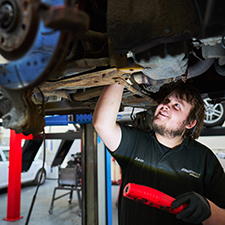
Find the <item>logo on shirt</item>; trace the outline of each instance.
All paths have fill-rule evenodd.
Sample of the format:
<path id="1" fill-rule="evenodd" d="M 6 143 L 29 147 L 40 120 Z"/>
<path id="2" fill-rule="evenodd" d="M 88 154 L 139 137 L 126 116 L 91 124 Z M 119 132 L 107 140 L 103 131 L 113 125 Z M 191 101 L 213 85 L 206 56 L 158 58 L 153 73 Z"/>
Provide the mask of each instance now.
<path id="1" fill-rule="evenodd" d="M 199 179 L 201 175 L 201 173 L 198 173 L 192 170 L 189 170 L 185 168 L 182 168 L 181 171 L 187 173 L 191 176 L 195 177 L 195 178 Z"/>
<path id="2" fill-rule="evenodd" d="M 142 162 L 143 164 L 144 160 L 138 157 L 135 157 L 134 161 L 135 160 L 139 162 Z"/>

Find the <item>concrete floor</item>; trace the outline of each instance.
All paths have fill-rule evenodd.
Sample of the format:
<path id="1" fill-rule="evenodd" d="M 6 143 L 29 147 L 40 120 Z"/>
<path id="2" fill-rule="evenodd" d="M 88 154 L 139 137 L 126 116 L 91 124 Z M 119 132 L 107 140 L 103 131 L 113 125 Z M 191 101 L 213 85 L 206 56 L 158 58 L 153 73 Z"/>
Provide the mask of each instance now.
<path id="1" fill-rule="evenodd" d="M 81 225 L 81 218 L 79 215 L 80 211 L 77 199 L 77 195 L 74 191 L 72 203 L 68 204 L 68 196 L 63 197 L 59 199 L 54 202 L 53 214 L 50 215 L 48 211 L 50 206 L 54 187 L 57 187 L 57 180 L 51 180 L 47 179 L 44 185 L 42 185 L 39 189 L 35 204 L 30 218 L 29 225 L 65 225 Z M 4 218 L 6 218 L 7 212 L 7 193 L 6 189 L 0 190 L 0 225 L 25 225 L 32 199 L 36 189 L 36 187 L 31 185 L 23 185 L 21 192 L 21 211 L 20 215 L 24 217 L 19 220 L 13 222 L 5 221 Z M 113 219 L 113 225 L 117 225 L 117 210 L 116 203 L 119 187 L 112 185 L 112 197 Z M 57 190 L 57 196 L 66 192 L 61 190 Z"/>

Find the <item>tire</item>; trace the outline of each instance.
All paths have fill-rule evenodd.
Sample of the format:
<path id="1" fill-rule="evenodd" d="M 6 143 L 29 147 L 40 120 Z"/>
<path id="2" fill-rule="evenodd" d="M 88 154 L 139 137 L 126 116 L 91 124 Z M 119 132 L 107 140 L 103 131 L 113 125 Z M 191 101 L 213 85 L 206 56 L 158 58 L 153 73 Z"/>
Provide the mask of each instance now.
<path id="1" fill-rule="evenodd" d="M 208 97 L 204 98 L 203 99 L 205 106 L 206 111 L 205 113 L 204 126 L 208 127 L 221 126 L 223 125 L 225 118 L 225 103 L 212 103 L 211 99 Z"/>
<path id="2" fill-rule="evenodd" d="M 35 185 L 38 185 L 39 181 L 41 177 L 42 169 L 41 169 L 37 172 L 34 182 Z M 46 171 L 44 170 L 40 184 L 41 185 L 45 183 L 46 177 Z"/>

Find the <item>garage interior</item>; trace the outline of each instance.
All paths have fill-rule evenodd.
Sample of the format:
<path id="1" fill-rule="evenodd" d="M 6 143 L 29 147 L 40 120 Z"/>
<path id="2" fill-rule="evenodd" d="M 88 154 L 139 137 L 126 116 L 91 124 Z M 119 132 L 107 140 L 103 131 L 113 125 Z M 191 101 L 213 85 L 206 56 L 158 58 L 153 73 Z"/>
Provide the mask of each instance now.
<path id="1" fill-rule="evenodd" d="M 71 200 L 69 197 L 68 190 L 62 189 L 57 190 L 56 197 L 59 198 L 54 201 L 54 207 L 50 208 L 53 200 L 53 193 L 55 188 L 59 187 L 58 167 L 53 165 L 59 165 L 63 167 L 66 167 L 68 161 L 70 161 L 68 157 L 71 153 L 82 152 L 81 137 L 82 139 L 81 131 L 75 132 L 71 130 L 74 126 L 70 124 L 68 125 L 56 126 L 63 122 L 53 117 L 53 121 L 49 122 L 55 126 L 46 127 L 46 131 L 53 131 L 50 133 L 46 132 L 46 152 L 48 156 L 46 160 L 48 163 L 48 173 L 47 178 L 44 184 L 40 186 L 29 220 L 28 224 L 67 224 L 69 225 L 88 224 L 88 223 L 82 214 L 83 210 L 88 210 L 80 207 L 78 196 L 75 189 Z M 98 165 L 99 170 L 97 174 L 101 177 L 106 177 L 106 173 L 109 173 L 110 180 L 99 180 L 98 183 L 98 188 L 101 192 L 93 193 L 96 188 L 91 187 L 92 203 L 96 204 L 98 201 L 98 206 L 95 205 L 94 209 L 99 211 L 92 212 L 92 221 L 95 215 L 97 217 L 96 221 L 92 223 L 95 224 L 118 225 L 117 201 L 119 189 L 119 176 L 114 174 L 114 170 L 116 166 L 111 158 L 107 163 L 110 168 L 104 168 L 105 165 Z M 7 216 L 7 189 L 2 189 L 0 192 L 0 215 L 2 219 L 1 224 L 5 225 L 14 224 L 19 225 L 26 224 L 32 200 L 34 196 L 37 187 L 30 183 L 22 184 L 21 192 L 20 219 L 12 220 L 14 222 L 5 220 Z M 225 154 L 224 143 L 225 127 L 218 127 L 214 128 L 203 129 L 202 134 L 199 139 L 199 141 L 208 146 L 217 154 Z M 98 147 L 98 151 L 104 152 L 104 146 L 97 136 L 90 123 L 86 124 L 81 124 L 81 126 L 87 132 L 86 137 L 95 135 L 94 139 L 86 140 L 86 145 L 92 145 L 88 147 L 92 153 L 93 151 L 93 147 L 97 143 Z M 10 136 L 6 134 L 1 136 L 1 142 L 3 145 L 9 142 Z M 108 192 L 110 200 L 108 205 L 105 198 L 99 198 L 103 192 Z M 38 148 L 41 153 L 38 158 L 43 158 L 42 145 L 38 141 Z M 219 157 L 219 160 L 225 169 L 225 161 L 224 157 Z M 92 175 L 88 174 L 88 185 L 90 186 L 90 180 L 94 178 L 94 172 Z M 40 134 L 33 138 L 39 141 L 42 137 Z M 97 162 L 104 161 L 104 157 L 102 158 L 98 158 Z M 65 131 L 57 134 L 56 130 Z M 89 152 L 89 157 L 95 157 Z M 52 152 L 53 148 L 58 150 Z M 88 162 L 93 161 L 89 158 Z M 72 152 L 68 150 L 73 148 Z M 97 154 L 99 155 L 104 156 L 104 154 Z M 95 177 L 95 181 L 99 179 Z M 92 185 L 96 185 L 94 181 Z M 105 190 L 101 186 L 105 186 Z M 104 185 L 101 185 L 103 181 Z M 95 139 L 96 143 L 93 142 Z M 86 128 L 87 125 L 89 129 Z M 93 173 L 93 168 L 91 170 Z"/>
<path id="2" fill-rule="evenodd" d="M 18 225 L 62 224 L 67 225 L 118 225 L 117 203 L 121 177 L 120 169 L 110 155 L 91 124 L 91 119 L 97 100 L 104 86 L 116 83 L 125 86 L 118 122 L 124 123 L 144 129 L 149 128 L 154 110 L 158 102 L 169 88 L 179 80 L 192 84 L 200 93 L 207 103 L 208 126 L 212 126 L 211 120 L 218 112 L 214 105 L 221 103 L 225 111 L 225 12 L 225 2 L 220 0 L 196 1 L 189 0 L 185 1 L 144 0 L 140 5 L 139 1 L 127 0 L 121 1 L 113 0 L 0 0 L 0 147 L 8 146 L 15 156 L 11 163 L 9 175 L 10 184 L 7 188 L 0 189 L 0 224 L 5 225 L 13 224 Z M 225 169 L 225 126 L 221 126 L 225 118 L 225 112 L 214 127 L 203 129 L 199 141 L 213 150 Z M 45 184 L 38 186 L 28 183 L 12 182 L 22 170 L 28 171 L 35 158 L 44 159 L 47 165 L 47 171 Z M 17 147 L 10 145 L 10 131 L 23 135 Z M 127 107 L 132 107 L 123 122 Z M 144 111 L 139 114 L 134 111 L 140 108 Z"/>
<path id="3" fill-rule="evenodd" d="M 115 165 L 111 165 L 111 156 L 107 153 L 105 148 L 93 129 L 92 124 L 81 124 L 82 128 L 78 131 L 72 126 L 54 126 L 63 122 L 58 118 L 53 117 L 54 123 L 51 121 L 50 123 L 55 125 L 48 128 L 53 132 L 45 134 L 46 146 L 45 147 L 47 156 L 46 161 L 48 165 L 47 179 L 44 184 L 40 186 L 31 215 L 27 224 L 40 224 L 40 220 L 46 224 L 75 224 L 117 224 L 117 202 L 119 187 L 119 181 L 115 181 L 116 175 L 111 174 L 111 167 L 115 170 Z M 30 183 L 22 184 L 21 195 L 20 218 L 13 218 L 9 221 L 7 217 L 8 211 L 15 210 L 14 204 L 10 209 L 7 206 L 9 195 L 7 195 L 7 189 L 2 189 L 0 194 L 1 202 L 1 209 L 2 223 L 26 224 L 33 197 L 35 193 L 36 187 Z M 85 150 L 88 154 L 87 166 L 91 172 L 86 172 L 87 178 L 87 199 L 88 203 L 84 203 L 85 198 L 84 191 L 84 175 L 83 170 L 80 178 L 82 179 L 82 192 L 80 184 L 77 189 L 75 183 L 77 176 L 68 177 L 68 167 L 66 177 L 58 177 L 60 169 L 65 171 L 68 166 L 68 161 L 71 162 L 71 156 L 82 152 L 83 147 L 81 143 L 85 143 L 89 150 Z M 23 146 L 23 153 L 26 152 L 27 146 L 35 152 L 39 151 L 39 158 L 43 158 L 43 144 L 39 140 L 43 138 L 42 135 L 38 135 L 33 138 L 29 144 L 25 141 Z M 81 205 L 90 205 L 95 203 L 94 210 L 83 209 Z M 10 143 L 6 136 L 2 135 L 1 144 Z M 88 133 L 84 136 L 90 138 L 90 140 L 82 139 L 84 129 Z M 55 194 L 55 199 L 53 202 L 53 191 L 58 188 Z M 92 221 L 86 221 L 88 216 Z M 71 199 L 70 196 L 71 190 L 73 194 Z M 81 162 L 82 166 L 87 163 Z M 60 181 L 64 185 L 59 185 Z M 17 199 L 12 200 L 15 203 Z M 86 212 L 85 218 L 83 212 Z M 56 132 L 58 129 L 61 133 Z M 97 164 L 97 168 L 93 167 Z M 19 196 L 11 196 L 14 198 Z M 66 132 L 62 133 L 63 129 Z M 45 218 L 45 213 L 48 218 Z M 97 153 L 96 156 L 92 154 Z M 88 215 L 90 211 L 92 214 Z M 97 178 L 98 175 L 101 179 Z M 78 198 L 79 194 L 81 199 Z M 71 172 L 74 174 L 74 170 Z M 106 167 L 106 162 L 108 169 Z"/>
<path id="4" fill-rule="evenodd" d="M 40 188 L 32 214 L 30 220 L 30 224 L 38 225 L 39 224 L 53 225 L 54 224 L 59 225 L 63 224 L 68 225 L 78 225 L 82 224 L 81 219 L 79 207 L 76 195 L 75 194 L 71 204 L 68 204 L 68 199 L 69 198 L 65 197 L 59 200 L 55 203 L 54 212 L 51 216 L 48 212 L 51 201 L 53 189 L 58 185 L 56 180 L 47 179 L 44 185 Z M 32 198 L 35 191 L 35 186 L 24 186 L 23 184 L 21 195 L 21 213 L 22 219 L 13 222 L 9 222 L 2 219 L 6 217 L 7 195 L 6 191 L 0 191 L 0 212 L 1 224 L 6 225 L 14 224 L 17 225 L 24 225 L 29 209 Z M 118 224 L 117 217 L 117 211 L 116 202 L 119 189 L 119 185 L 113 185 L 112 188 L 112 224 L 114 225 Z M 65 192 L 63 191 L 58 193 L 60 194 Z"/>

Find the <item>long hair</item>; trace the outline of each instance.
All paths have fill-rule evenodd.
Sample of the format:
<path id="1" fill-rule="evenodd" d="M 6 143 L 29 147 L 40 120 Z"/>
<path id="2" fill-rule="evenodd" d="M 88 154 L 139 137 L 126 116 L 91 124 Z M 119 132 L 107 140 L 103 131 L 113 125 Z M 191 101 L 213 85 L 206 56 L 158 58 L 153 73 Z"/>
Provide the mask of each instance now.
<path id="1" fill-rule="evenodd" d="M 189 124 L 193 121 L 195 120 L 197 121 L 196 125 L 192 128 L 190 129 L 186 129 L 185 134 L 184 132 L 184 137 L 190 137 L 194 139 L 197 139 L 200 135 L 203 126 L 205 115 L 205 109 L 203 100 L 199 93 L 197 89 L 189 84 L 182 82 L 177 82 L 172 88 L 171 92 L 175 93 L 176 97 L 177 97 L 188 102 L 188 103 L 192 105 L 192 107 L 188 116 L 187 120 L 187 124 Z"/>

